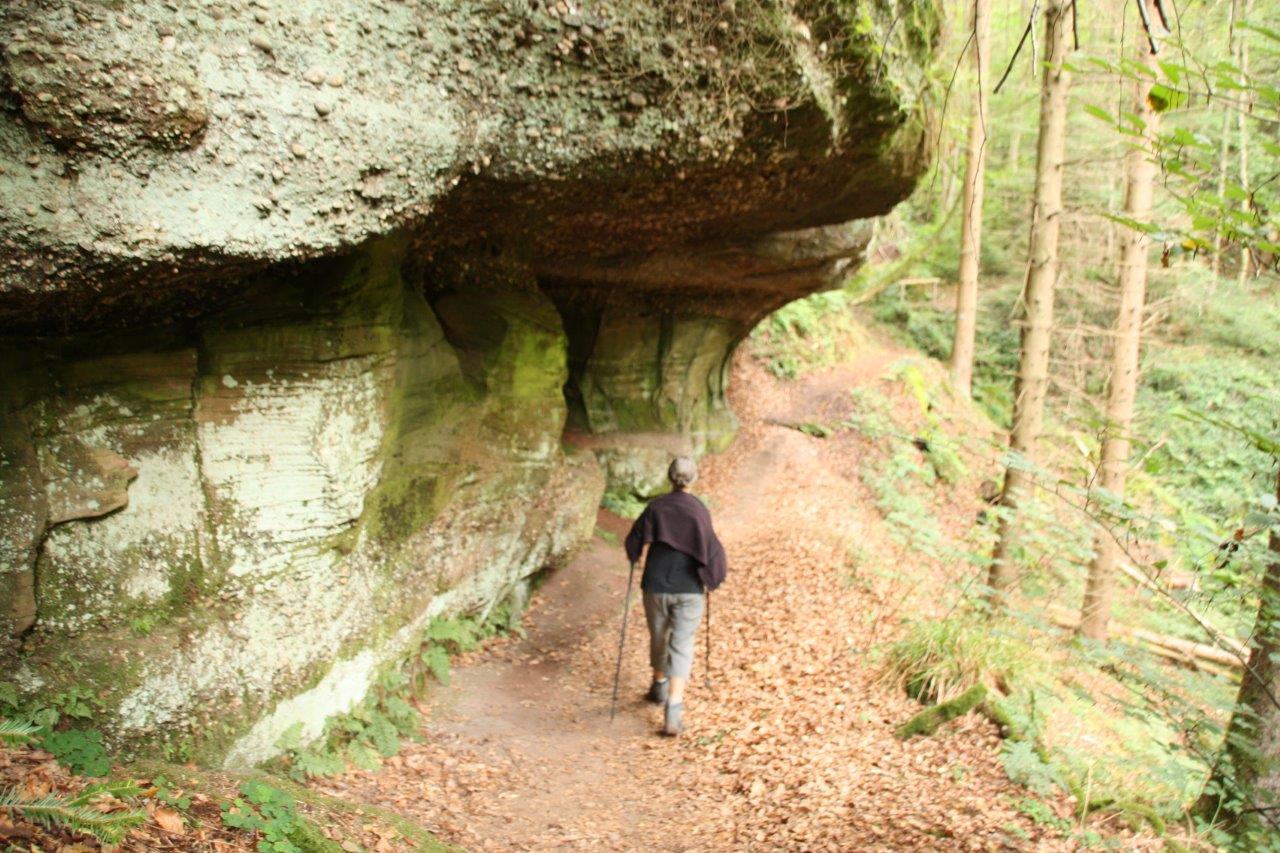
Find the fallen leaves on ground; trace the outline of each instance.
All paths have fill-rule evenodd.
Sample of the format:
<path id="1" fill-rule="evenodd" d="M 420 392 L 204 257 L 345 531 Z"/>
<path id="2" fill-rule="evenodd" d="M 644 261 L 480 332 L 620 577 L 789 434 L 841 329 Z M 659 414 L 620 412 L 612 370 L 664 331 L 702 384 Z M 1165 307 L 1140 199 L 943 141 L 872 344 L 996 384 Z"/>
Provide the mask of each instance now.
<path id="1" fill-rule="evenodd" d="M 134 782 L 141 791 L 137 798 L 124 801 L 103 795 L 92 801 L 92 807 L 103 813 L 131 808 L 142 810 L 147 816 L 145 822 L 129 831 L 122 843 L 110 849 L 121 851 L 224 851 L 257 849 L 252 836 L 231 832 L 222 826 L 218 802 L 206 794 L 193 793 L 185 816 L 157 800 L 157 788 L 144 778 Z M 77 796 L 92 784 L 103 781 L 77 776 L 60 766 L 48 752 L 32 747 L 0 747 L 0 788 L 16 790 L 30 799 L 51 795 L 66 799 Z M 0 842 L 21 845 L 16 849 L 60 852 L 100 850 L 102 846 L 95 838 L 56 825 L 48 826 L 28 819 L 18 812 L 0 811 Z M 174 797 L 185 795 L 183 791 L 172 791 Z"/>
<path id="2" fill-rule="evenodd" d="M 545 590 L 534 605 L 532 640 L 483 650 L 456 674 L 451 700 L 431 711 L 425 743 L 415 744 L 379 771 L 353 773 L 320 787 L 401 810 L 440 834 L 473 849 L 820 850 L 883 849 L 1069 849 L 1074 842 L 1033 822 L 1015 806 L 1028 795 L 1001 771 L 997 730 L 982 717 L 966 716 L 929 737 L 900 742 L 892 731 L 920 707 L 879 680 L 874 649 L 895 637 L 905 618 L 939 614 L 942 587 L 957 580 L 953 572 L 893 542 L 858 472 L 861 457 L 874 450 L 863 435 L 845 429 L 820 439 L 777 424 L 782 421 L 834 423 L 849 415 L 850 387 L 879 381 L 898 353 L 883 347 L 864 360 L 791 383 L 776 382 L 748 357 L 738 358 L 731 389 L 742 427 L 731 449 L 705 461 L 697 492 L 707 498 L 730 559 L 730 580 L 711 599 L 713 654 L 710 689 L 704 685 L 702 632 L 687 702 L 686 733 L 676 741 L 657 737 L 661 711 L 639 700 L 647 685 L 647 637 L 638 607 L 629 624 L 619 721 L 609 723 L 608 705 L 617 648 L 617 579 L 625 576 L 624 557 L 599 543 L 551 581 L 582 586 L 581 574 L 613 577 L 616 586 L 594 629 L 549 646 L 537 642 L 539 625 L 560 617 L 553 608 L 589 606 Z M 976 470 L 937 501 L 940 528 L 959 541 L 969 534 L 980 503 L 978 481 L 993 472 Z M 922 413 L 904 388 L 894 400 L 894 417 L 907 431 Z M 1070 803 L 1061 798 L 1048 804 L 1059 817 L 1071 816 Z"/>

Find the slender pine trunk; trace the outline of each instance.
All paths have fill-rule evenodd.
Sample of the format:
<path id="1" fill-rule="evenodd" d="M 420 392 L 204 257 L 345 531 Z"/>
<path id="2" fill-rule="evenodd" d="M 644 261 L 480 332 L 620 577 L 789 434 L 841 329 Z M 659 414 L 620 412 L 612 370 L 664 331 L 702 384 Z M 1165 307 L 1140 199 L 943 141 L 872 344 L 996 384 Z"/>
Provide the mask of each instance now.
<path id="1" fill-rule="evenodd" d="M 1229 144 L 1232 109 L 1224 105 L 1219 150 L 1217 196 L 1220 204 L 1225 204 L 1229 156 Z M 1238 7 L 1240 0 L 1232 0 L 1229 6 L 1228 35 L 1228 53 L 1233 59 L 1237 58 L 1237 50 L 1235 34 L 1236 22 L 1238 18 Z M 1213 251 L 1211 262 L 1211 272 L 1215 278 L 1220 275 L 1221 271 L 1223 237 L 1221 224 L 1215 228 Z"/>
<path id="2" fill-rule="evenodd" d="M 1013 425 L 1010 436 L 1010 450 L 1019 457 L 1034 459 L 1042 424 L 1047 384 L 1058 261 L 1059 226 L 1061 217 L 1065 135 L 1070 71 L 1063 65 L 1071 43 L 1072 7 L 1070 0 L 1049 0 L 1044 11 L 1045 64 L 1042 80 L 1040 120 L 1027 275 L 1021 302 L 1023 313 L 1019 364 L 1016 376 Z M 1000 604 L 1017 575 L 1014 557 L 1018 523 L 1018 506 L 1032 486 L 1031 474 L 1014 465 L 1006 470 L 1001 500 L 1002 512 L 998 530 L 998 538 L 988 580 L 992 603 Z"/>
<path id="3" fill-rule="evenodd" d="M 1112 368 L 1106 414 L 1106 430 L 1101 455 L 1100 488 L 1119 499 L 1124 497 L 1130 445 L 1129 437 L 1138 382 L 1141 338 L 1150 245 L 1148 234 L 1126 227 L 1121 234 L 1122 245 L 1119 266 L 1120 303 L 1116 320 Z M 1143 224 L 1151 219 L 1156 171 L 1153 146 L 1159 118 L 1148 97 L 1159 68 L 1144 33 L 1139 33 L 1140 59 L 1152 76 L 1140 76 L 1135 85 L 1134 113 L 1144 127 L 1141 143 L 1128 150 L 1125 161 L 1125 216 Z M 1079 628 L 1081 634 L 1094 640 L 1106 639 L 1111 609 L 1112 585 L 1121 550 L 1111 530 L 1102 529 L 1096 537 L 1096 555 L 1089 569 Z"/>
<path id="4" fill-rule="evenodd" d="M 1248 101 L 1248 92 L 1246 88 L 1242 93 L 1246 99 L 1238 113 L 1238 142 L 1239 150 L 1240 186 L 1244 191 L 1245 197 L 1241 204 L 1241 211 L 1247 214 L 1252 207 L 1249 195 L 1251 187 L 1249 175 L 1249 157 L 1248 128 L 1246 118 L 1249 106 Z M 1251 256 L 1249 245 L 1241 241 L 1238 280 L 1241 285 L 1245 284 L 1252 272 Z M 1249 55 L 1247 38 L 1243 36 L 1239 40 L 1239 64 L 1242 76 L 1247 80 L 1249 72 Z M 1244 20 L 1248 14 L 1248 0 L 1242 0 L 1241 16 Z"/>
<path id="5" fill-rule="evenodd" d="M 988 96 L 991 32 L 991 0 L 974 0 L 972 19 L 974 64 L 976 77 L 975 94 L 969 132 L 966 172 L 964 185 L 961 233 L 961 249 L 957 284 L 955 329 L 950 365 L 953 385 L 963 398 L 970 398 L 975 348 L 978 291 L 986 165 L 989 136 Z"/>

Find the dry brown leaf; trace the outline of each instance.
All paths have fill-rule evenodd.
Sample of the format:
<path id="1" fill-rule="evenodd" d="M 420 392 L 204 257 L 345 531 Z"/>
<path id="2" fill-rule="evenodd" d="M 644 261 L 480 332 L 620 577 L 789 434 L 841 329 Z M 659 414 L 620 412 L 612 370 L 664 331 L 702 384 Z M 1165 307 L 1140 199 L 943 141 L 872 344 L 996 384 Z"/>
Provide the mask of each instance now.
<path id="1" fill-rule="evenodd" d="M 181 835 L 185 834 L 185 821 L 181 814 L 175 810 L 163 807 L 156 807 L 152 816 L 156 823 L 163 829 L 171 833 Z"/>

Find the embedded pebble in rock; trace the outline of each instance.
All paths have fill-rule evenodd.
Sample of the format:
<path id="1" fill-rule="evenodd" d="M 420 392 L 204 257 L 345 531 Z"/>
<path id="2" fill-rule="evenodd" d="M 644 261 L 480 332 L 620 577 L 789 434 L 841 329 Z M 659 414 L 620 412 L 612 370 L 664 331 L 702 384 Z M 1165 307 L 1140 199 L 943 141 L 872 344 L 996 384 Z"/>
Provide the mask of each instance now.
<path id="1" fill-rule="evenodd" d="M 329 99 L 319 99 L 312 104 L 317 114 L 321 116 L 327 116 L 334 110 L 334 102 Z"/>

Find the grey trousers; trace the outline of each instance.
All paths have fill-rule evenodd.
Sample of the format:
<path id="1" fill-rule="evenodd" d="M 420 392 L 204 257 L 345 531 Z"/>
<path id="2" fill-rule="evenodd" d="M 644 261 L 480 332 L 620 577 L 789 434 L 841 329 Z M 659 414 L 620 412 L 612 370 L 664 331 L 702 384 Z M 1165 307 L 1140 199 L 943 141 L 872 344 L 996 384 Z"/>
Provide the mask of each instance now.
<path id="1" fill-rule="evenodd" d="M 694 652 L 695 633 L 704 611 L 705 598 L 703 593 L 656 593 L 644 592 L 643 597 L 645 613 L 650 635 L 650 655 L 651 667 L 671 677 L 687 679 L 690 673 Z"/>

